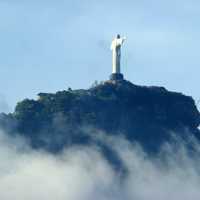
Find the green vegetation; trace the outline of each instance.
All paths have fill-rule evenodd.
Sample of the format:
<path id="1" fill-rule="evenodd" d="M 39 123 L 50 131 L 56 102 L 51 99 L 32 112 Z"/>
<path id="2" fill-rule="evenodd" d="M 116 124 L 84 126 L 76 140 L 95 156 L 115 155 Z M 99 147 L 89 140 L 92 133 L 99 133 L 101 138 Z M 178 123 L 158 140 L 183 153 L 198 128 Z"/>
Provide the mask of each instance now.
<path id="1" fill-rule="evenodd" d="M 9 121 L 15 124 L 13 131 L 28 137 L 34 147 L 43 146 L 52 149 L 59 149 L 63 146 L 75 143 L 84 143 L 91 142 L 87 135 L 85 135 L 83 127 L 91 127 L 105 131 L 110 134 L 122 134 L 129 139 L 138 141 L 145 146 L 152 149 L 170 136 L 165 132 L 176 131 L 183 132 L 186 128 L 195 133 L 200 122 L 200 116 L 198 111 L 192 98 L 183 95 L 179 93 L 170 92 L 161 87 L 143 87 L 134 85 L 127 81 L 121 81 L 116 83 L 109 81 L 104 83 L 96 84 L 88 90 L 73 90 L 70 88 L 66 91 L 61 91 L 54 94 L 48 93 L 40 93 L 37 100 L 32 100 L 26 99 L 18 103 L 14 113 L 9 115 L 1 115 L 0 120 L 0 126 L 6 127 Z"/>

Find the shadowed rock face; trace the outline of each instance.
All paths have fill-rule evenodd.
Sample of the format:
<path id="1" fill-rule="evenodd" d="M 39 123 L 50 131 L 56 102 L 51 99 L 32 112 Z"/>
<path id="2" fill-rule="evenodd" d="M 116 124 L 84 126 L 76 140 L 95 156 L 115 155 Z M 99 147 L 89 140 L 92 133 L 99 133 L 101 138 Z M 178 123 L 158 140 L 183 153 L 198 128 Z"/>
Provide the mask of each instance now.
<path id="1" fill-rule="evenodd" d="M 33 147 L 38 148 L 45 148 L 49 150 L 56 151 L 62 149 L 64 146 L 76 144 L 92 144 L 96 135 L 99 134 L 99 130 L 105 131 L 106 134 L 116 135 L 120 134 L 125 136 L 131 141 L 136 141 L 143 145 L 148 151 L 156 151 L 159 146 L 164 142 L 170 139 L 170 134 L 173 133 L 185 138 L 188 134 L 192 134 L 199 139 L 199 132 L 197 128 L 200 122 L 200 115 L 196 107 L 193 99 L 180 93 L 170 92 L 162 87 L 149 87 L 137 86 L 126 80 L 116 81 L 112 80 L 104 83 L 87 90 L 71 90 L 59 92 L 53 94 L 39 93 L 39 100 L 25 100 L 17 104 L 15 112 L 9 115 L 1 115 L 0 120 L 1 127 L 5 128 L 9 128 L 9 133 L 13 134 L 17 132 L 23 135 L 29 139 Z"/>

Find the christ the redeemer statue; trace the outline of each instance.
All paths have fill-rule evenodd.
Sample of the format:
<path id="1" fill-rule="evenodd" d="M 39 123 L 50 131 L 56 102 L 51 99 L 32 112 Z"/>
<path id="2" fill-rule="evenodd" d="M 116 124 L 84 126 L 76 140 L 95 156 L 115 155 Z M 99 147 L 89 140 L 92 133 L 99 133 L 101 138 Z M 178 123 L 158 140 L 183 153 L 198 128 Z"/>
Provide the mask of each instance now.
<path id="1" fill-rule="evenodd" d="M 114 38 L 111 45 L 112 55 L 112 72 L 111 79 L 123 79 L 123 74 L 122 76 L 120 67 L 121 54 L 121 47 L 124 42 L 126 38 L 125 37 L 121 38 L 119 34 L 118 34 L 116 38 Z"/>

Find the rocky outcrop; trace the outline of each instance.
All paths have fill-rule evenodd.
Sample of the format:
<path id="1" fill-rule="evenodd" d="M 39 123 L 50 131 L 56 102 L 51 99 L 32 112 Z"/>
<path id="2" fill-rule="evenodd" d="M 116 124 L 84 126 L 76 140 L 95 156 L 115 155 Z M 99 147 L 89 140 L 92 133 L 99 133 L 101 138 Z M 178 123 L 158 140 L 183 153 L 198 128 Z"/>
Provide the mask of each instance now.
<path id="1" fill-rule="evenodd" d="M 9 121 L 15 122 L 11 132 L 16 132 L 25 136 L 31 141 L 32 146 L 36 148 L 41 147 L 56 150 L 62 149 L 65 145 L 92 143 L 92 136 L 85 133 L 85 127 L 89 127 L 95 130 L 101 130 L 110 135 L 123 135 L 131 141 L 136 141 L 149 151 L 155 151 L 164 142 L 170 139 L 172 133 L 182 137 L 192 134 L 199 139 L 199 132 L 197 128 L 200 123 L 200 115 L 196 107 L 193 98 L 179 93 L 171 92 L 162 87 L 153 87 L 137 86 L 126 80 L 110 80 L 95 86 L 87 90 L 71 90 L 71 89 L 54 94 L 40 93 L 38 100 L 30 100 L 26 99 L 18 104 L 14 113 L 9 115 L 2 115 L 0 122 L 4 127 L 9 127 Z M 98 131 L 93 131 L 93 134 L 98 134 Z"/>

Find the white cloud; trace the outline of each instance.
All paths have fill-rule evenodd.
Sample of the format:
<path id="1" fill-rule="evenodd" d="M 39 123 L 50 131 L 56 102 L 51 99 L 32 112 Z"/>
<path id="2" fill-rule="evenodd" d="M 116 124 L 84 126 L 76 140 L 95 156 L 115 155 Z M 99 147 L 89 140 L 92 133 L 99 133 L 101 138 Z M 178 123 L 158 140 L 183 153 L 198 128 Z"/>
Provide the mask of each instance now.
<path id="1" fill-rule="evenodd" d="M 127 169 L 128 173 L 123 176 L 115 170 L 108 162 L 97 147 L 74 147 L 66 150 L 62 153 L 58 155 L 53 155 L 46 152 L 31 150 L 23 140 L 18 138 L 10 138 L 1 132 L 0 141 L 0 199 L 3 200 L 56 200 L 90 200 L 94 199 L 101 200 L 130 200 L 134 199 L 141 200 L 175 200 L 179 199 L 186 200 L 199 200 L 200 196 L 199 188 L 200 186 L 200 173 L 198 169 L 200 162 L 199 158 L 189 156 L 183 144 L 181 142 L 178 148 L 174 148 L 170 144 L 161 155 L 156 158 L 151 158 L 144 153 L 137 145 L 133 145 L 124 139 L 120 138 L 106 138 L 106 143 L 110 145 L 117 154 L 122 160 L 123 164 Z"/>

